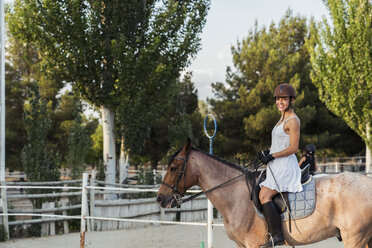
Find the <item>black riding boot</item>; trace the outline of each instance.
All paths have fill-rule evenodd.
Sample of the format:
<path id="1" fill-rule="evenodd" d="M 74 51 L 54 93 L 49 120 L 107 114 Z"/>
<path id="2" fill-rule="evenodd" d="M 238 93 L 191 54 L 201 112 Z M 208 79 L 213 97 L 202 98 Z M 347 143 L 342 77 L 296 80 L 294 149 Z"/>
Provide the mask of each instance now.
<path id="1" fill-rule="evenodd" d="M 268 230 L 272 237 L 272 241 L 270 236 L 269 241 L 259 247 L 262 248 L 267 248 L 275 246 L 284 244 L 284 240 L 282 230 L 281 223 L 281 219 L 279 214 L 275 205 L 271 200 L 270 202 L 263 204 L 262 203 L 263 213 L 264 215 L 268 226 Z"/>

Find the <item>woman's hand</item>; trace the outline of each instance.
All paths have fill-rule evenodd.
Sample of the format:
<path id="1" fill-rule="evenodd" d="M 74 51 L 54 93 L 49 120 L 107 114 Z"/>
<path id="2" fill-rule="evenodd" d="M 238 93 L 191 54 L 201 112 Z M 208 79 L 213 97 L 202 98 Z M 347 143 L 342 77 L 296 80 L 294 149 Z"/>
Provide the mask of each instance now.
<path id="1" fill-rule="evenodd" d="M 263 164 L 267 164 L 271 161 L 275 159 L 275 157 L 271 154 L 269 154 L 263 157 L 261 158 L 263 159 L 260 159 Z"/>
<path id="2" fill-rule="evenodd" d="M 257 159 L 260 160 L 264 157 L 268 155 L 269 153 L 270 155 L 270 150 L 265 150 L 258 152 L 256 156 Z"/>

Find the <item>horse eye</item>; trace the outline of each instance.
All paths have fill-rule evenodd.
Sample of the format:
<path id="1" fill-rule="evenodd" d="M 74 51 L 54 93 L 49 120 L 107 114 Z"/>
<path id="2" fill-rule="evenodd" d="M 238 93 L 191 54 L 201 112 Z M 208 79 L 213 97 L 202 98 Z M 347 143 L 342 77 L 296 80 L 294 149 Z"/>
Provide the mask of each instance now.
<path id="1" fill-rule="evenodd" d="M 175 172 L 177 169 L 177 167 L 172 167 L 170 168 L 171 172 Z"/>

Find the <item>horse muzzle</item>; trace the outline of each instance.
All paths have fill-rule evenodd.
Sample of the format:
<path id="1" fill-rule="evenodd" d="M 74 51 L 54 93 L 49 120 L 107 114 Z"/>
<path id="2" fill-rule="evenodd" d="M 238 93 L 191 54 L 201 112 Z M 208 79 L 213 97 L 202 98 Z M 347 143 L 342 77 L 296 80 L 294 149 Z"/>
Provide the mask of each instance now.
<path id="1" fill-rule="evenodd" d="M 177 196 L 173 195 L 164 196 L 163 194 L 158 194 L 156 199 L 158 203 L 159 203 L 162 208 L 171 208 L 175 207 L 179 205 L 179 203 L 177 199 Z"/>

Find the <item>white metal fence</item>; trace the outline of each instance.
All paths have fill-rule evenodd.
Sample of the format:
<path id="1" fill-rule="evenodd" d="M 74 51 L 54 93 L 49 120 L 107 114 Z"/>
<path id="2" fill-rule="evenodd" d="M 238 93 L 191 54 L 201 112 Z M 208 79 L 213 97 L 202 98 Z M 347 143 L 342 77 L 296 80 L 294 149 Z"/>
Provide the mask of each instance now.
<path id="1" fill-rule="evenodd" d="M 331 173 L 338 173 L 346 171 L 353 172 L 361 173 L 365 174 L 366 166 L 365 168 L 365 163 L 362 159 L 358 160 L 348 160 L 344 159 L 346 160 L 337 160 L 325 163 L 318 163 L 317 162 L 318 172 L 333 174 Z"/>
<path id="2" fill-rule="evenodd" d="M 94 222 L 89 224 L 88 221 L 103 221 L 101 220 L 109 221 L 106 228 L 111 228 L 115 227 L 120 226 L 119 222 L 141 223 L 164 224 L 190 225 L 207 226 L 207 223 L 212 223 L 211 219 L 206 223 L 202 223 L 186 221 L 179 221 L 161 220 L 161 218 L 165 213 L 162 214 L 160 209 L 160 214 L 159 216 L 155 213 L 151 211 L 153 207 L 151 200 L 150 201 L 151 208 L 148 213 L 150 215 L 154 218 L 143 218 L 145 219 L 138 218 L 134 219 L 126 218 L 104 217 L 94 215 L 99 211 L 95 211 L 90 216 L 88 213 L 88 190 L 93 191 L 98 189 L 103 190 L 123 192 L 130 192 L 134 191 L 139 192 L 157 192 L 159 189 L 145 189 L 123 188 L 119 188 L 99 187 L 92 185 L 88 187 L 88 176 L 85 172 L 83 176 L 82 191 L 82 197 L 81 220 L 81 237 L 80 246 L 84 248 L 85 240 L 85 232 L 87 231 L 86 226 L 95 226 Z M 120 208 L 116 208 L 115 213 L 116 215 L 120 215 Z M 193 193 L 200 192 L 200 190 L 191 190 L 187 192 Z M 214 226 L 223 226 L 223 224 L 211 224 Z M 209 214 L 207 218 L 210 218 Z M 187 205 L 184 206 L 187 208 Z M 111 225 L 109 224 L 111 221 Z"/>
<path id="3" fill-rule="evenodd" d="M 40 194 L 28 194 L 8 195 L 8 200 L 23 199 L 34 199 L 46 197 L 56 197 L 61 199 L 55 203 L 45 203 L 41 209 L 29 209 L 19 210 L 11 209 L 7 212 L 1 213 L 0 216 L 41 217 L 37 219 L 27 219 L 17 220 L 9 222 L 9 226 L 20 225 L 28 225 L 38 223 L 42 223 L 42 231 L 45 236 L 48 233 L 55 234 L 55 226 L 54 222 L 63 221 L 64 227 L 64 233 L 68 232 L 67 220 L 80 220 L 81 228 L 81 247 L 84 247 L 85 235 L 85 231 L 99 230 L 110 230 L 124 228 L 129 228 L 140 225 L 150 225 L 169 224 L 188 225 L 207 226 L 207 222 L 198 222 L 206 219 L 207 215 L 207 200 L 205 196 L 183 204 L 181 208 L 167 209 L 160 208 L 154 197 L 146 199 L 129 199 L 103 200 L 105 194 L 115 194 L 118 196 L 125 194 L 144 192 L 150 192 L 154 193 L 158 191 L 158 186 L 151 187 L 147 186 L 132 186 L 115 184 L 105 184 L 106 187 L 96 186 L 96 183 L 102 184 L 105 182 L 96 181 L 92 172 L 90 183 L 88 183 L 88 174 L 84 172 L 83 180 L 35 183 L 36 182 L 10 182 L 5 186 L 1 186 L 1 188 L 12 189 L 45 189 L 59 191 L 63 192 L 59 192 Z M 67 205 L 66 197 L 75 197 L 77 196 L 81 197 L 81 204 Z M 78 216 L 71 216 L 67 215 L 67 211 L 80 208 L 82 213 Z M 200 192 L 200 190 L 191 190 L 187 193 L 193 193 Z M 78 186 L 68 186 L 74 183 L 78 183 Z M 213 224 L 213 226 L 224 226 L 221 224 Z M 178 215 L 179 221 L 175 220 Z"/>

